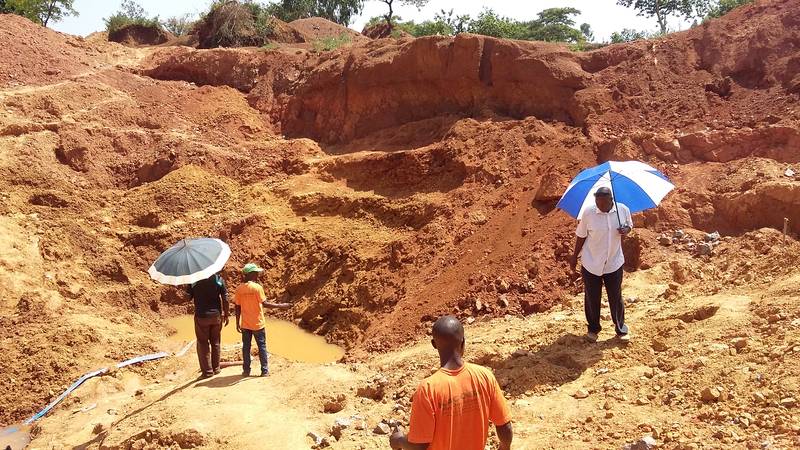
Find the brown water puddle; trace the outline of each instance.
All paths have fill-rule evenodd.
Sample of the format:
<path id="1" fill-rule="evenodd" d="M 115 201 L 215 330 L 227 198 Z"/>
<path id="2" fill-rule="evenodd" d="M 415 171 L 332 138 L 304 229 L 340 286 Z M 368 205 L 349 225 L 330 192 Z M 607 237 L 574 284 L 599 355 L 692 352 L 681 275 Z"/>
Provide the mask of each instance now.
<path id="1" fill-rule="evenodd" d="M 343 348 L 326 342 L 324 338 L 308 332 L 290 322 L 276 319 L 266 318 L 266 326 L 267 348 L 268 352 L 291 360 L 315 363 L 325 363 L 337 361 L 346 353 Z M 188 315 L 166 320 L 178 332 L 170 338 L 177 340 L 186 341 L 195 339 L 193 316 Z M 241 343 L 241 336 L 236 330 L 233 317 L 229 325 L 223 328 L 222 335 L 222 345 Z M 255 339 L 251 347 L 256 348 Z"/>

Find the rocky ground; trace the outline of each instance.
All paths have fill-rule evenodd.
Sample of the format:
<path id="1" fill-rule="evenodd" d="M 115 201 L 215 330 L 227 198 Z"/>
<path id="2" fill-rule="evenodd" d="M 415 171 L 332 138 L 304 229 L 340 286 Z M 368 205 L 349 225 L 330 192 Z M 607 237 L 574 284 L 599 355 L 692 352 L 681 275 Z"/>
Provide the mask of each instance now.
<path id="1" fill-rule="evenodd" d="M 625 283 L 627 311 L 634 339 L 626 345 L 616 340 L 607 328 L 596 345 L 583 342 L 582 299 L 577 296 L 547 312 L 528 317 L 479 318 L 467 326 L 469 359 L 493 368 L 512 406 L 517 448 L 623 448 L 626 444 L 673 449 L 711 448 L 790 449 L 800 445 L 800 423 L 797 412 L 800 389 L 800 311 L 796 304 L 798 275 L 793 273 L 751 283 L 713 278 L 730 266 L 774 264 L 797 253 L 799 245 L 780 246 L 780 234 L 766 230 L 745 236 L 757 252 L 751 254 L 744 250 L 688 259 L 676 251 L 649 269 L 628 276 Z M 417 343 L 356 362 L 316 366 L 273 359 L 273 375 L 267 379 L 241 379 L 235 366 L 209 381 L 197 381 L 193 354 L 159 364 L 158 369 L 145 377 L 124 371 L 91 382 L 35 430 L 32 448 L 58 448 L 66 442 L 81 448 L 262 448 L 265 441 L 277 448 L 311 448 L 317 439 L 323 446 L 341 449 L 386 448 L 386 424 L 407 424 L 410 396 L 418 382 L 434 370 L 438 359 L 424 336 Z M 693 294 L 708 287 L 717 293 Z M 236 349 L 231 348 L 227 357 L 236 358 Z M 728 241 L 718 248 L 733 247 Z"/>
<path id="2" fill-rule="evenodd" d="M 515 405 L 520 446 L 616 448 L 648 434 L 666 448 L 796 446 L 797 353 L 796 264 L 800 195 L 800 118 L 796 44 L 800 30 L 800 4 L 795 0 L 759 2 L 683 33 L 578 54 L 550 44 L 507 41 L 473 36 L 359 40 L 327 53 L 288 45 L 273 49 L 130 48 L 104 41 L 101 34 L 83 39 L 52 32 L 17 16 L 0 15 L 0 93 L 0 288 L 0 384 L 0 425 L 15 423 L 31 415 L 87 370 L 170 346 L 162 319 L 189 311 L 177 290 L 153 284 L 145 270 L 162 250 L 185 236 L 206 235 L 226 239 L 234 253 L 224 275 L 236 286 L 236 267 L 250 260 L 267 267 L 264 283 L 271 297 L 295 304 L 282 317 L 349 349 L 342 363 L 320 367 L 279 362 L 270 380 L 238 380 L 232 368 L 212 386 L 195 384 L 192 358 L 148 365 L 98 380 L 38 426 L 34 445 L 105 447 L 191 445 L 238 448 L 281 435 L 287 448 L 307 448 L 309 430 L 327 438 L 334 419 L 362 415 L 364 431 L 350 425 L 332 446 L 373 448 L 386 439 L 372 434 L 379 419 L 404 421 L 411 389 L 435 364 L 424 337 L 435 317 L 452 312 L 469 324 L 473 360 L 493 367 Z M 567 266 L 575 221 L 553 207 L 572 176 L 583 168 L 611 159 L 640 159 L 662 170 L 678 186 L 661 207 L 635 216 L 637 231 L 625 244 L 635 340 L 627 349 L 610 340 L 591 347 L 581 341 L 579 281 Z M 224 419 L 251 400 L 244 385 L 266 398 L 237 426 Z M 357 395 L 377 377 L 386 378 L 378 401 Z M 323 398 L 343 394 L 345 409 L 326 415 Z M 309 20 L 306 32 L 321 36 L 327 28 Z M 101 400 L 109 406 L 71 414 Z M 207 402 L 220 411 L 205 418 Z"/>

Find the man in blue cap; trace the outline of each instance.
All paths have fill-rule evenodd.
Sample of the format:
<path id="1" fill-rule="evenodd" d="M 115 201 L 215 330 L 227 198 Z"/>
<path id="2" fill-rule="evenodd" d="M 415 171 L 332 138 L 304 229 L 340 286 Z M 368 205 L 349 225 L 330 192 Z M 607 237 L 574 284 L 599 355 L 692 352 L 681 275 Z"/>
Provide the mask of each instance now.
<path id="1" fill-rule="evenodd" d="M 608 297 L 612 320 L 614 324 L 617 337 L 627 343 L 630 339 L 629 331 L 624 319 L 624 305 L 622 297 L 622 286 L 624 259 L 622 248 L 622 238 L 632 230 L 633 224 L 630 211 L 626 205 L 614 201 L 611 189 L 607 187 L 599 187 L 595 193 L 595 205 L 585 209 L 581 216 L 576 232 L 577 239 L 574 252 L 570 259 L 571 268 L 577 271 L 578 255 L 581 259 L 581 272 L 584 284 L 584 304 L 588 330 L 586 339 L 591 342 L 596 342 L 601 329 L 600 316 L 602 289 L 604 284 Z"/>

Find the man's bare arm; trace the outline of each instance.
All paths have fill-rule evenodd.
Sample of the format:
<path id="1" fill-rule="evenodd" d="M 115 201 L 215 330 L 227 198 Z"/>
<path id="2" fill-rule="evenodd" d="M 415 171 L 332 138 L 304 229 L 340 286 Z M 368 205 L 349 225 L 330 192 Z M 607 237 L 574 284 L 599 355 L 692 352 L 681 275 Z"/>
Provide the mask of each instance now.
<path id="1" fill-rule="evenodd" d="M 572 255 L 569 260 L 571 268 L 577 272 L 577 265 L 578 257 L 580 254 L 584 245 L 586 238 L 576 237 L 575 247 Z"/>
<path id="2" fill-rule="evenodd" d="M 513 430 L 512 423 L 508 422 L 507 424 L 501 425 L 496 426 L 497 435 L 500 442 L 499 450 L 510 450 L 513 437 Z"/>
<path id="3" fill-rule="evenodd" d="M 290 309 L 293 305 L 290 303 L 275 303 L 264 301 L 262 305 L 267 308 L 284 309 Z"/>
<path id="4" fill-rule="evenodd" d="M 398 428 L 390 437 L 390 445 L 392 449 L 397 450 L 427 450 L 430 444 L 428 443 L 412 443 L 408 442 L 407 434 Z"/>

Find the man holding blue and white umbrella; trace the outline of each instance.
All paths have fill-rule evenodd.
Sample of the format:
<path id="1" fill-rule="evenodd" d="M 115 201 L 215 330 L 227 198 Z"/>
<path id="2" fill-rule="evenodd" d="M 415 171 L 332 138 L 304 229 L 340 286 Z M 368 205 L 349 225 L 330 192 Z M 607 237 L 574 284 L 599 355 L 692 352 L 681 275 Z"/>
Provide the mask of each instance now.
<path id="1" fill-rule="evenodd" d="M 577 227 L 575 249 L 570 261 L 573 270 L 577 270 L 578 255 L 581 257 L 581 272 L 584 283 L 584 304 L 588 330 L 586 337 L 590 342 L 596 342 L 601 329 L 600 316 L 602 289 L 604 284 L 607 293 L 613 322 L 617 336 L 625 343 L 630 339 L 628 327 L 625 323 L 625 310 L 622 295 L 622 286 L 624 259 L 622 248 L 622 238 L 632 230 L 633 224 L 629 208 L 622 203 L 614 202 L 612 190 L 607 187 L 599 187 L 594 193 L 595 205 L 584 209 Z"/>
<path id="2" fill-rule="evenodd" d="M 624 320 L 624 307 L 621 290 L 624 261 L 622 238 L 632 231 L 633 223 L 630 214 L 656 207 L 674 187 L 664 174 L 644 163 L 637 161 L 610 161 L 591 168 L 583 170 L 573 179 L 556 206 L 580 221 L 576 231 L 577 238 L 574 252 L 570 259 L 572 269 L 577 269 L 578 255 L 581 257 L 585 296 L 585 310 L 588 327 L 587 340 L 596 342 L 600 329 L 600 304 L 602 288 L 605 284 L 617 336 L 625 342 L 629 341 L 629 332 Z"/>

